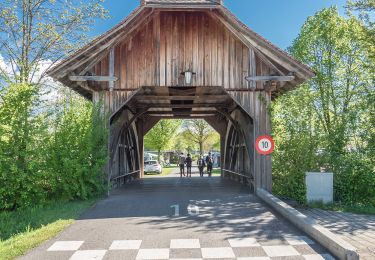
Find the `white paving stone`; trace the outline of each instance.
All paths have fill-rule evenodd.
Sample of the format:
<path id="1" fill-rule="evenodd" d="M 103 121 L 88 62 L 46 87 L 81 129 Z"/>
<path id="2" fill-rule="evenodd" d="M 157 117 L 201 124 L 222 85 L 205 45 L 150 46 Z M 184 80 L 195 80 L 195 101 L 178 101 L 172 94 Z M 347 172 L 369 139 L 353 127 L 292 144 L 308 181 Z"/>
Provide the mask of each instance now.
<path id="1" fill-rule="evenodd" d="M 187 249 L 200 248 L 200 244 L 199 239 L 172 239 L 170 243 L 170 248 L 177 249 Z"/>
<path id="2" fill-rule="evenodd" d="M 137 250 L 140 248 L 142 241 L 143 240 L 117 240 L 113 241 L 109 249 L 110 250 Z"/>
<path id="3" fill-rule="evenodd" d="M 271 258 L 267 257 L 237 257 L 237 260 L 271 260 Z"/>
<path id="4" fill-rule="evenodd" d="M 171 258 L 168 260 L 204 260 L 201 258 Z"/>
<path id="5" fill-rule="evenodd" d="M 82 251 L 76 251 L 72 256 L 70 259 L 71 260 L 102 260 L 107 251 L 105 250 L 84 250 Z"/>
<path id="6" fill-rule="evenodd" d="M 291 246 L 262 246 L 263 250 L 266 252 L 269 257 L 273 257 L 290 256 L 294 256 L 301 255 Z"/>
<path id="7" fill-rule="evenodd" d="M 291 245 L 303 245 L 310 244 L 308 245 L 315 244 L 315 242 L 309 238 L 305 236 L 284 236 L 285 240 Z"/>
<path id="8" fill-rule="evenodd" d="M 332 255 L 327 254 L 323 254 L 321 255 L 317 254 L 314 254 L 310 255 L 304 255 L 303 257 L 307 260 L 334 260 L 336 259 L 331 256 Z"/>
<path id="9" fill-rule="evenodd" d="M 136 259 L 141 259 L 145 260 L 152 259 L 169 259 L 169 249 L 140 249 L 138 252 Z"/>
<path id="10" fill-rule="evenodd" d="M 235 258 L 235 255 L 231 247 L 220 247 L 218 248 L 203 248 L 201 249 L 202 255 L 203 258 L 207 258 L 210 259 L 215 258 L 213 259 L 228 258 Z"/>
<path id="11" fill-rule="evenodd" d="M 80 247 L 84 242 L 85 241 L 56 241 L 52 246 L 47 249 L 47 251 L 75 251 L 79 249 Z"/>
<path id="12" fill-rule="evenodd" d="M 236 239 L 230 239 L 228 240 L 232 248 L 233 247 L 249 247 L 260 246 L 260 244 L 258 244 L 256 239 L 252 238 L 238 238 Z"/>

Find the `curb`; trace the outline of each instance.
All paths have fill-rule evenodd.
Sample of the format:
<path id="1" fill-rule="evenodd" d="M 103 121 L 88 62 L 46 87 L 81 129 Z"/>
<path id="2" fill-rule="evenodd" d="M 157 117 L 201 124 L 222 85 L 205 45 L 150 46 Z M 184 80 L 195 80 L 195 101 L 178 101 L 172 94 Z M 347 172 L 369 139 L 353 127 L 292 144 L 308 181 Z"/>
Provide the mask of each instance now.
<path id="1" fill-rule="evenodd" d="M 327 229 L 317 224 L 315 220 L 311 218 L 306 216 L 284 202 L 277 198 L 267 191 L 263 189 L 257 189 L 256 194 L 258 197 L 270 206 L 289 221 L 314 239 L 318 242 L 335 256 L 343 260 L 359 260 L 359 255 L 356 248 L 351 245 L 334 234 Z"/>

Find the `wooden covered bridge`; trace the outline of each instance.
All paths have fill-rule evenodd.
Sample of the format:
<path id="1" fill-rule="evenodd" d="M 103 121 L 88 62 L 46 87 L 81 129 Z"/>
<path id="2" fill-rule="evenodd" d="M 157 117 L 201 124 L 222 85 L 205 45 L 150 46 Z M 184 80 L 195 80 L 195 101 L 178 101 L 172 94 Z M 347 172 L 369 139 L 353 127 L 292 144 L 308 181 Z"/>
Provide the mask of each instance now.
<path id="1" fill-rule="evenodd" d="M 271 101 L 314 75 L 311 70 L 251 30 L 237 19 L 223 4 L 221 0 L 142 0 L 139 7 L 131 13 L 128 17 L 113 28 L 67 58 L 50 70 L 49 75 L 94 102 L 103 101 L 105 107 L 110 113 L 110 151 L 109 176 L 112 181 L 118 183 L 124 181 L 129 174 L 141 179 L 143 175 L 143 136 L 162 118 L 203 118 L 221 135 L 222 163 L 222 174 L 248 180 L 254 188 L 263 188 L 270 191 L 272 184 L 271 156 L 260 155 L 255 150 L 254 140 L 259 136 L 271 133 L 269 106 Z"/>

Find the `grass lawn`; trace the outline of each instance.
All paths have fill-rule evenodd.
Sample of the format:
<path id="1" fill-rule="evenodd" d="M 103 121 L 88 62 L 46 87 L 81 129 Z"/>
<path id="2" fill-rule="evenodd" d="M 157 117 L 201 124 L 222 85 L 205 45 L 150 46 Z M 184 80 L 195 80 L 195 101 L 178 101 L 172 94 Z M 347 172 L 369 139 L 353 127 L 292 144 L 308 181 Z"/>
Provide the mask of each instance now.
<path id="1" fill-rule="evenodd" d="M 173 170 L 177 169 L 177 167 L 163 167 L 162 174 L 156 174 L 152 173 L 145 175 L 146 179 L 147 177 L 160 176 L 166 176 L 170 174 Z"/>
<path id="2" fill-rule="evenodd" d="M 31 249 L 36 247 L 45 241 L 52 238 L 72 223 L 85 211 L 93 205 L 98 200 L 94 200 L 71 202 L 59 202 L 51 203 L 47 205 L 18 210 L 11 212 L 0 212 L 0 259 L 3 260 L 13 259 L 24 254 Z"/>
<path id="3" fill-rule="evenodd" d="M 220 175 L 221 173 L 221 169 L 219 168 L 215 168 L 214 170 L 213 168 L 212 174 L 215 175 Z"/>

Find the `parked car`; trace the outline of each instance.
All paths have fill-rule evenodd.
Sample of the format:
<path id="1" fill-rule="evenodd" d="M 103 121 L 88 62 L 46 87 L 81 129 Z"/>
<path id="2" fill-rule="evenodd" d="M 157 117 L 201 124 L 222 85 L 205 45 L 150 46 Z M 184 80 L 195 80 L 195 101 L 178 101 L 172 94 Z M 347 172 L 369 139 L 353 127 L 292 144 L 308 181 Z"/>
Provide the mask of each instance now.
<path id="1" fill-rule="evenodd" d="M 150 173 L 154 173 L 161 174 L 162 172 L 162 167 L 157 160 L 149 160 L 144 163 L 144 170 L 145 174 Z"/>

